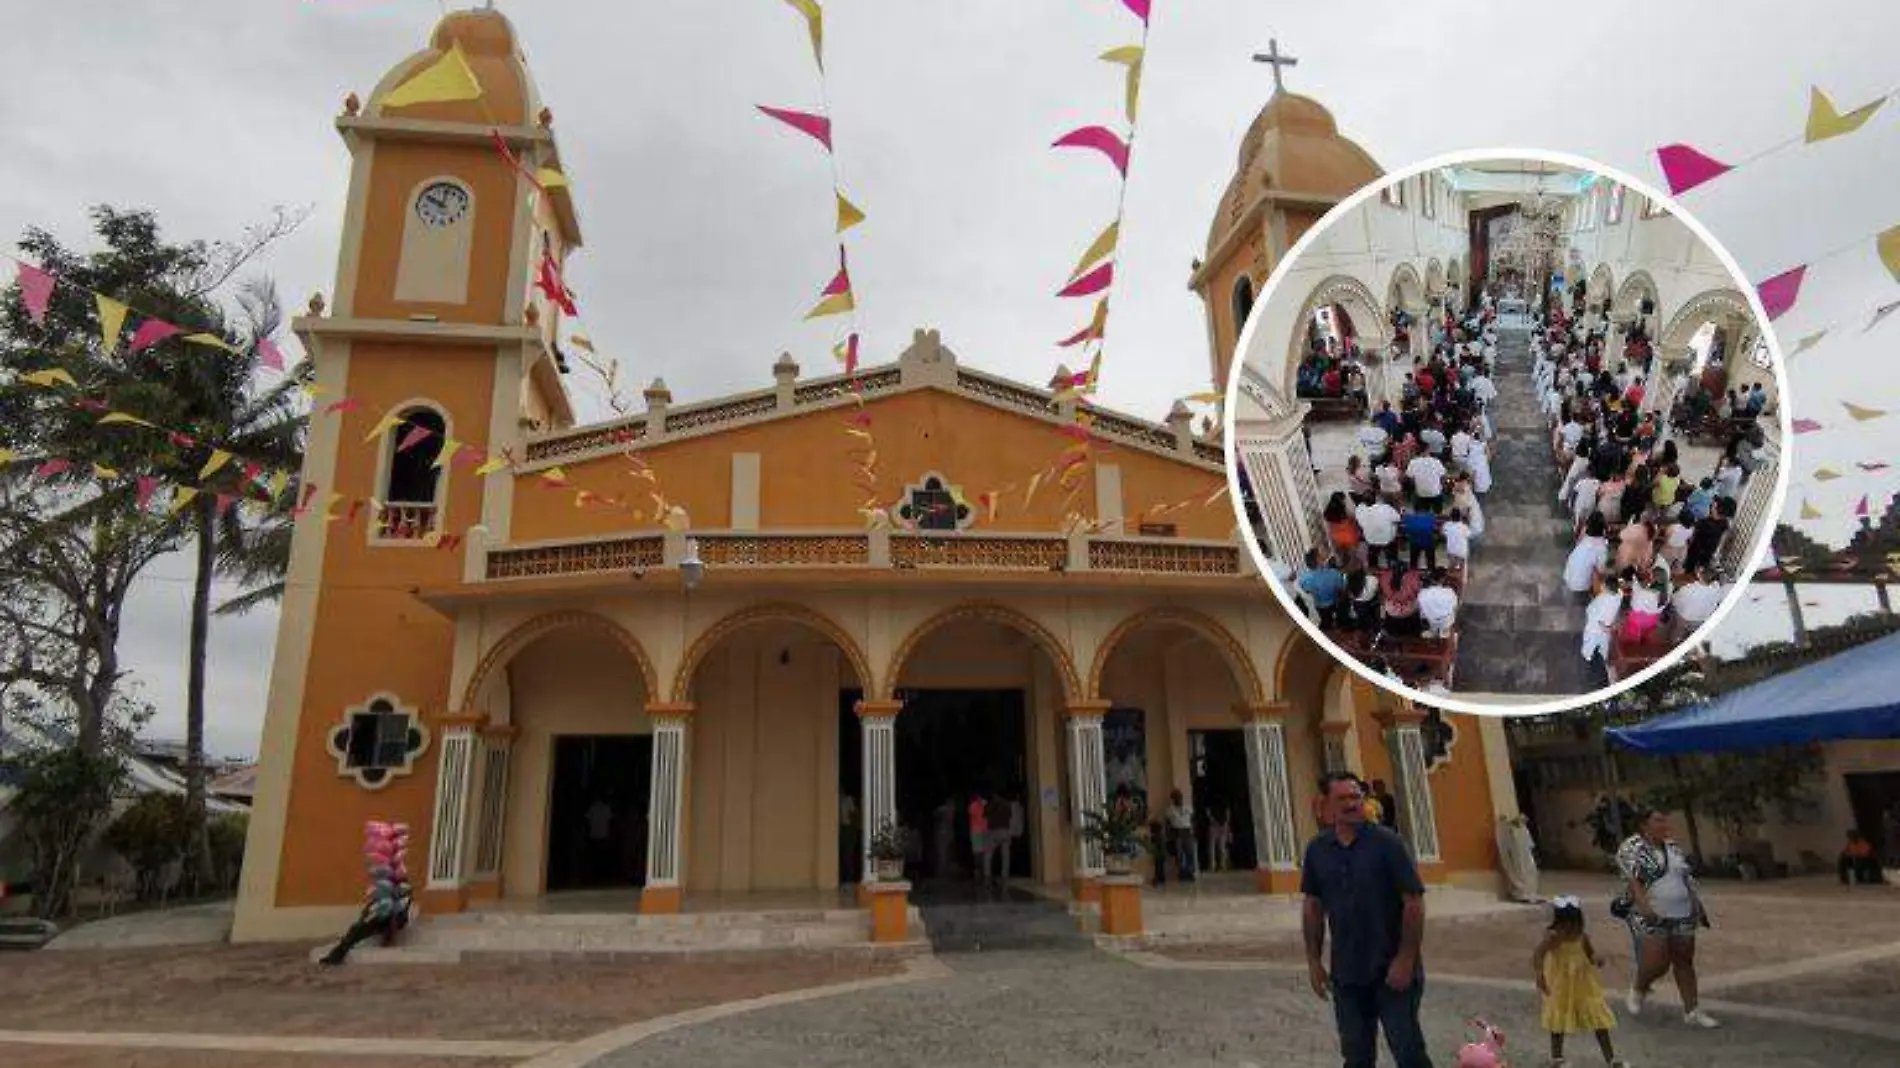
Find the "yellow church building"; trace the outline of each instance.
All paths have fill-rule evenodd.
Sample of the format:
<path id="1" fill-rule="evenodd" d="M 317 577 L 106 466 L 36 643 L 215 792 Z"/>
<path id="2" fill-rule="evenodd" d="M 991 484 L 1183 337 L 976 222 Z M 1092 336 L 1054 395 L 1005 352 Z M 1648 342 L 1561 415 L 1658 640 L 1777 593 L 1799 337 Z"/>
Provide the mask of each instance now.
<path id="1" fill-rule="evenodd" d="M 561 311 L 531 284 L 544 258 L 558 265 L 582 240 L 569 188 L 539 189 L 496 148 L 496 132 L 529 169 L 558 164 L 555 132 L 503 15 L 472 10 L 445 17 L 428 43 L 336 118 L 352 168 L 334 291 L 293 324 L 314 362 L 322 395 L 356 405 L 312 421 L 304 484 L 385 507 L 298 525 L 277 640 L 235 939 L 329 936 L 350 921 L 362 897 L 361 828 L 372 818 L 412 825 L 411 875 L 428 914 L 524 903 L 575 888 L 624 888 L 643 913 L 703 909 L 770 892 L 822 892 L 865 877 L 869 833 L 898 820 L 922 843 L 909 868 L 921 883 L 962 871 L 964 807 L 975 792 L 1008 794 L 1023 813 L 1012 874 L 1052 896 L 1094 896 L 1105 860 L 1076 830 L 1121 787 L 1161 808 L 1178 787 L 1204 812 L 1232 812 L 1238 861 L 1264 893 L 1294 892 L 1317 776 L 1344 767 L 1388 782 L 1429 882 L 1496 887 L 1495 818 L 1516 808 L 1499 722 L 1410 709 L 1337 666 L 1292 624 L 1255 573 L 1225 500 L 1140 522 L 1156 504 L 1213 496 L 1227 483 L 1222 444 L 1196 434 L 1180 403 L 1159 423 L 1103 410 L 1093 426 L 1102 443 L 1076 507 L 1095 522 L 1075 527 L 1056 493 L 1011 498 L 994 516 L 968 499 L 1060 454 L 1074 401 L 966 366 L 933 330 L 855 376 L 876 430 L 882 493 L 904 493 L 896 522 L 866 524 L 840 424 L 858 408 L 844 376 L 810 376 L 786 356 L 757 391 L 681 404 L 656 380 L 638 415 L 578 426 L 563 382 Z M 1329 207 L 1379 171 L 1316 102 L 1280 93 L 1253 124 L 1192 283 L 1208 305 L 1210 367 L 1219 386 L 1246 310 L 1273 263 Z M 389 92 L 458 44 L 485 91 L 477 101 L 385 106 Z M 514 462 L 490 471 L 442 455 L 444 441 Z M 655 490 L 680 510 L 669 525 L 651 515 Z"/>

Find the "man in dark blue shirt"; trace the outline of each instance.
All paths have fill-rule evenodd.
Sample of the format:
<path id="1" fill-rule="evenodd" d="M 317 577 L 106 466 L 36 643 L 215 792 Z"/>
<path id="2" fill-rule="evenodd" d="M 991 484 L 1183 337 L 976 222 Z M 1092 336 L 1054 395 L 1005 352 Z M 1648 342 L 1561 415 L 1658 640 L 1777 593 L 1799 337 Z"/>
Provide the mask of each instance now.
<path id="1" fill-rule="evenodd" d="M 1345 1068 L 1375 1068 L 1378 1030 L 1382 1029 L 1398 1068 L 1432 1068 L 1418 1019 L 1424 981 L 1421 948 L 1424 918 L 1423 885 L 1404 839 L 1367 819 L 1363 809 L 1364 785 L 1350 773 L 1331 773 L 1322 781 L 1327 826 L 1307 847 L 1302 867 L 1303 930 L 1311 984 L 1316 996 L 1332 999 Z M 1321 958 L 1328 930 L 1333 938 L 1330 975 Z"/>

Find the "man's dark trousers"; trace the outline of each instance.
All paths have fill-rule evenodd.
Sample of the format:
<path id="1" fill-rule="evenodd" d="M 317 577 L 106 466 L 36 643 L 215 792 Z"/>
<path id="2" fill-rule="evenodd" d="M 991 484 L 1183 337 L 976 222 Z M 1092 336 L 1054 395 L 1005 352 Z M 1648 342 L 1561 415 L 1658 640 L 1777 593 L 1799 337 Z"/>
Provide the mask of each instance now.
<path id="1" fill-rule="evenodd" d="M 1333 982 L 1332 994 L 1344 1068 L 1375 1068 L 1377 1061 L 1377 1032 L 1383 1030 L 1388 1048 L 1399 1068 L 1432 1068 L 1418 1017 L 1423 991 L 1424 978 L 1420 975 L 1404 992 L 1392 990 L 1382 979 L 1370 985 L 1344 985 Z"/>

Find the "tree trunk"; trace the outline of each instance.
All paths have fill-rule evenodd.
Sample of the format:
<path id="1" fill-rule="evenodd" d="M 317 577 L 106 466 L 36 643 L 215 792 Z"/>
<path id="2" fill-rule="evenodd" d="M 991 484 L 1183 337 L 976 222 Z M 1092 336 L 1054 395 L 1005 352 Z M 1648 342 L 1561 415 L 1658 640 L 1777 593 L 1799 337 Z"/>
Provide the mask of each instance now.
<path id="1" fill-rule="evenodd" d="M 208 632 L 210 627 L 211 589 L 216 566 L 215 543 L 215 498 L 204 499 L 194 510 L 196 555 L 189 643 L 187 714 L 186 804 L 188 827 L 186 870 L 202 889 L 214 883 L 209 846 L 206 797 L 207 779 L 204 738 Z"/>

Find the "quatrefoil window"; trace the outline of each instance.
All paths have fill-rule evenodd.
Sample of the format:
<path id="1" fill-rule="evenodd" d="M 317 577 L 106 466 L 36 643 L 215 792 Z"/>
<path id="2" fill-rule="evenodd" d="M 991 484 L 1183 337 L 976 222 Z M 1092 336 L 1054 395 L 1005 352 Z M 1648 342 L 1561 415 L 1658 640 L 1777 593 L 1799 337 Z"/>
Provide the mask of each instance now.
<path id="1" fill-rule="evenodd" d="M 362 789 L 379 790 L 398 776 L 408 775 L 426 748 L 429 736 L 414 708 L 402 706 L 395 695 L 378 694 L 364 704 L 346 709 L 342 723 L 331 729 L 326 738 L 327 749 L 337 759 L 338 775 L 355 778 Z"/>
<path id="2" fill-rule="evenodd" d="M 954 531 L 966 528 L 975 520 L 974 512 L 939 474 L 932 473 L 925 476 L 921 483 L 907 487 L 905 497 L 897 512 L 899 519 L 921 530 Z"/>

